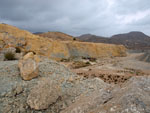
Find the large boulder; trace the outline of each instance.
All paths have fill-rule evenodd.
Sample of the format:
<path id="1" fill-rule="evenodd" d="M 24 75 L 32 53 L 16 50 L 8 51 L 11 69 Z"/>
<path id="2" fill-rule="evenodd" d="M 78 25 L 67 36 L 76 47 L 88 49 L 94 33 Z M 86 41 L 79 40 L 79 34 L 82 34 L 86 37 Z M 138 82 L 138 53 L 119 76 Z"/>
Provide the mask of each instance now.
<path id="1" fill-rule="evenodd" d="M 150 78 L 149 76 L 147 77 L 135 77 L 131 78 L 128 82 L 125 83 L 121 89 L 114 89 L 112 93 L 113 94 L 113 98 L 102 106 L 100 106 L 96 109 L 91 112 L 95 113 L 99 113 L 101 110 L 101 112 L 110 113 L 149 113 L 150 111 L 150 90 L 149 86 L 150 82 Z M 89 113 L 91 113 L 90 111 Z"/>
<path id="2" fill-rule="evenodd" d="M 99 106 L 103 105 L 105 102 L 109 101 L 112 97 L 112 96 L 109 90 L 111 89 L 108 88 L 103 88 L 103 89 L 95 91 L 89 94 L 84 94 L 78 97 L 73 104 L 72 104 L 67 108 L 60 113 L 86 113 L 91 110 L 95 109 Z"/>
<path id="3" fill-rule="evenodd" d="M 43 79 L 40 81 L 39 81 L 38 85 L 35 86 L 31 91 L 27 99 L 27 102 L 30 107 L 37 110 L 47 109 L 49 106 L 50 105 L 56 102 L 59 97 L 60 95 L 61 97 L 61 91 L 60 84 L 58 84 L 58 82 L 53 81 L 49 78 L 45 78 Z"/>
<path id="4" fill-rule="evenodd" d="M 93 92 L 89 95 L 83 95 L 78 98 L 75 102 L 63 111 L 60 113 L 149 113 L 150 111 L 150 90 L 149 86 L 150 82 L 150 77 L 132 77 L 128 82 L 124 83 L 122 87 L 121 88 L 117 86 L 109 87 L 101 89 L 103 90 Z"/>

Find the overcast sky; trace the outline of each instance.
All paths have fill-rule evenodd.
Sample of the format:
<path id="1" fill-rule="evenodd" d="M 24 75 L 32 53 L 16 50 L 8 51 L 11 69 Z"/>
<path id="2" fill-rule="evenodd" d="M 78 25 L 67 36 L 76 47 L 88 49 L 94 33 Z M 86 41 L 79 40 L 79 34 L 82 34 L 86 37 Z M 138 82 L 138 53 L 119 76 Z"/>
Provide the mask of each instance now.
<path id="1" fill-rule="evenodd" d="M 0 0 L 0 22 L 7 23 L 32 32 L 40 32 L 55 31 L 59 31 L 64 32 L 76 36 L 89 33 L 104 36 L 109 36 L 120 33 L 125 33 L 131 31 L 141 31 L 145 33 L 150 36 L 150 0 Z"/>

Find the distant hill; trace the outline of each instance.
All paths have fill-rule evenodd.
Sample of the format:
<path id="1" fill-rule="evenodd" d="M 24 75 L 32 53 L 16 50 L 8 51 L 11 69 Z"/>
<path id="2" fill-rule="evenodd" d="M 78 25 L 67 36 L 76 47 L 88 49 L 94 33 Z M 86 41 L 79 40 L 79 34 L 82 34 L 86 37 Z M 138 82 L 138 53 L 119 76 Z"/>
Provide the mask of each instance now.
<path id="1" fill-rule="evenodd" d="M 83 41 L 89 42 L 102 43 L 120 44 L 121 44 L 128 48 L 129 49 L 150 49 L 150 37 L 141 32 L 135 31 L 131 32 L 122 34 L 113 35 L 112 37 L 108 38 L 103 37 L 89 34 L 79 36 L 78 38 Z"/>
<path id="2" fill-rule="evenodd" d="M 32 33 L 36 35 L 44 33 L 45 32 L 34 32 L 36 33 Z"/>
<path id="3" fill-rule="evenodd" d="M 76 40 L 74 37 L 64 33 L 60 32 L 48 32 L 42 33 L 38 32 L 33 34 L 38 35 L 44 37 L 50 38 L 54 40 L 55 40 L 67 41 Z"/>
<path id="4" fill-rule="evenodd" d="M 86 34 L 82 35 L 78 37 L 76 37 L 82 41 L 89 42 L 95 42 L 95 43 L 99 42 L 103 43 L 107 43 L 108 39 L 108 38 L 100 36 L 98 36 L 90 34 Z"/>

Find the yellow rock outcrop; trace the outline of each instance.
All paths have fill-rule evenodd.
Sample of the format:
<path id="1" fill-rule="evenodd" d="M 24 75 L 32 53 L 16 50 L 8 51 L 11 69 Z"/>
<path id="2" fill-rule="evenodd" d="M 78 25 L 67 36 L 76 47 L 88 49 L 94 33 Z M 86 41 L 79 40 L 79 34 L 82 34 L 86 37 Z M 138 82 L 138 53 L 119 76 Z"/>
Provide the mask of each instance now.
<path id="1" fill-rule="evenodd" d="M 38 36 L 31 33 L 27 31 L 19 29 L 15 27 L 5 24 L 0 24 L 0 41 L 3 41 L 4 43 L 4 48 L 12 46 L 15 47 L 19 47 L 22 51 L 27 52 L 33 52 L 38 55 L 43 55 L 56 60 L 65 59 L 72 57 L 88 57 L 97 58 L 101 57 L 120 56 L 125 56 L 126 54 L 126 49 L 124 46 L 120 45 L 107 44 L 99 43 L 80 42 L 76 41 L 64 41 L 52 40 L 48 38 Z"/>

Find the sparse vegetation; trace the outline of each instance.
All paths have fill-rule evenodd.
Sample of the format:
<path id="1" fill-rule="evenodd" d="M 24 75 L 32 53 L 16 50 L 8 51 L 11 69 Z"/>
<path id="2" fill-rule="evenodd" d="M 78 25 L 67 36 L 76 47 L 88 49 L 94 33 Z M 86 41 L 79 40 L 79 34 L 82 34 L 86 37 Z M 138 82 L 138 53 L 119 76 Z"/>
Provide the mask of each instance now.
<path id="1" fill-rule="evenodd" d="M 82 57 L 82 59 L 88 60 L 92 62 L 96 62 L 97 59 L 96 58 L 88 57 Z"/>
<path id="2" fill-rule="evenodd" d="M 89 58 L 89 61 L 94 62 L 96 62 L 97 59 L 95 58 Z"/>
<path id="3" fill-rule="evenodd" d="M 74 42 L 76 39 L 77 38 L 73 38 Z"/>
<path id="4" fill-rule="evenodd" d="M 7 54 L 6 52 L 4 56 L 6 60 L 15 60 L 15 56 L 14 53 L 10 52 L 7 52 Z"/>
<path id="5" fill-rule="evenodd" d="M 71 60 L 69 59 L 64 59 L 64 58 L 59 61 L 61 62 L 69 62 Z"/>
<path id="6" fill-rule="evenodd" d="M 71 66 L 71 67 L 77 69 L 75 68 L 80 68 L 92 65 L 90 63 L 90 62 L 77 61 L 74 61 L 72 65 Z"/>

